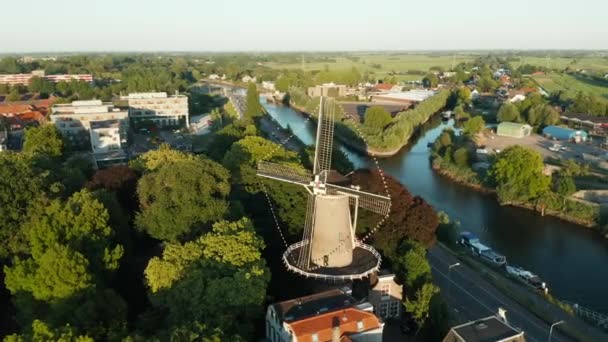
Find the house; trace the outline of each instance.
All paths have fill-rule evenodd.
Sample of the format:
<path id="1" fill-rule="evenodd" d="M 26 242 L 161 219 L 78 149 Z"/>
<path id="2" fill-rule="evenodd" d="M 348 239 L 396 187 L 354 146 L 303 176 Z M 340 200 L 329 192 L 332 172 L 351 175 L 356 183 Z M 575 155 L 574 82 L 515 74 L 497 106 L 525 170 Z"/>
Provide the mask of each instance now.
<path id="1" fill-rule="evenodd" d="M 478 90 L 477 89 L 473 89 L 470 94 L 471 94 L 470 97 L 473 100 L 475 100 L 479 98 L 480 94 Z"/>
<path id="2" fill-rule="evenodd" d="M 531 135 L 532 129 L 531 125 L 509 122 L 501 122 L 497 127 L 497 135 L 500 136 L 516 138 L 521 138 L 526 137 Z"/>
<path id="3" fill-rule="evenodd" d="M 374 87 L 376 91 L 385 92 L 391 91 L 394 86 L 393 84 L 385 83 L 377 83 Z"/>
<path id="4" fill-rule="evenodd" d="M 381 272 L 376 276 L 371 276 L 370 279 L 371 287 L 368 292 L 368 302 L 372 305 L 377 316 L 385 320 L 391 318 L 397 318 L 401 317 L 402 307 L 403 286 L 395 281 L 395 275 L 387 272 Z"/>
<path id="5" fill-rule="evenodd" d="M 248 75 L 242 77 L 241 81 L 245 83 L 254 82 L 255 84 L 256 80 L 256 77 L 252 77 Z"/>
<path id="6" fill-rule="evenodd" d="M 511 84 L 511 77 L 508 75 L 504 74 L 500 76 L 499 80 L 503 85 L 507 85 Z"/>
<path id="7" fill-rule="evenodd" d="M 309 87 L 307 92 L 310 97 L 319 97 L 323 96 L 330 97 L 342 97 L 346 95 L 346 85 L 338 85 L 333 83 L 327 83 L 313 87 Z"/>
<path id="8" fill-rule="evenodd" d="M 215 74 L 211 74 L 208 78 L 208 79 L 213 80 L 219 80 L 221 77 L 219 75 Z"/>
<path id="9" fill-rule="evenodd" d="M 506 342 L 526 342 L 524 332 L 511 326 L 507 321 L 503 313 L 502 317 L 498 316 L 491 316 L 477 320 L 468 322 L 454 327 L 452 327 L 442 342 L 491 342 L 495 341 Z"/>
<path id="10" fill-rule="evenodd" d="M 526 94 L 524 90 L 511 90 L 513 91 L 509 91 L 507 95 L 507 101 L 511 103 L 519 102 L 525 100 L 526 98 Z"/>
<path id="11" fill-rule="evenodd" d="M 275 83 L 270 81 L 263 81 L 262 84 L 262 88 L 268 91 L 270 91 L 274 92 L 276 90 Z"/>
<path id="12" fill-rule="evenodd" d="M 356 300 L 350 295 L 350 289 L 335 289 L 269 305 L 266 314 L 266 340 L 273 342 L 351 341 L 370 342 L 382 342 L 384 323 L 373 314 L 373 308 L 369 303 L 357 304 Z"/>
<path id="13" fill-rule="evenodd" d="M 535 76 L 544 76 L 545 74 L 544 72 L 540 71 L 535 71 L 537 72 L 533 72 L 532 75 Z"/>
<path id="14" fill-rule="evenodd" d="M 543 130 L 543 135 L 549 139 L 558 140 L 572 141 L 577 142 L 586 141 L 588 136 L 587 132 L 580 130 L 576 130 L 564 127 L 554 126 L 546 126 Z"/>

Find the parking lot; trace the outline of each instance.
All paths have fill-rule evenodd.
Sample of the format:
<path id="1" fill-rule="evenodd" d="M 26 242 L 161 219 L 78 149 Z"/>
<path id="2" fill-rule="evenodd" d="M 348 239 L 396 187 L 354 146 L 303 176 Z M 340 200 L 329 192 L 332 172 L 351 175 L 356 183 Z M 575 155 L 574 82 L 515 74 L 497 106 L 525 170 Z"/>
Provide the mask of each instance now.
<path id="1" fill-rule="evenodd" d="M 491 152 L 500 151 L 512 145 L 519 145 L 529 147 L 539 152 L 545 158 L 575 159 L 581 162 L 583 153 L 598 156 L 605 156 L 608 151 L 599 147 L 599 141 L 590 141 L 576 144 L 572 142 L 551 140 L 537 134 L 532 134 L 531 136 L 520 138 L 515 138 L 500 136 L 490 133 L 485 135 L 485 145 L 487 150 Z M 556 152 L 548 149 L 555 144 L 559 144 L 566 149 L 562 151 Z"/>

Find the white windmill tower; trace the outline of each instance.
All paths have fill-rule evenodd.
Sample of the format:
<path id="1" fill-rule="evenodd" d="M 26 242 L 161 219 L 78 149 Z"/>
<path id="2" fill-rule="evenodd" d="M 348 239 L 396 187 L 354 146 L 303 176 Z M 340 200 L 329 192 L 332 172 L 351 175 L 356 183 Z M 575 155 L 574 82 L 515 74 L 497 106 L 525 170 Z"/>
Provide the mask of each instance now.
<path id="1" fill-rule="evenodd" d="M 320 101 L 313 170 L 312 174 L 307 170 L 299 170 L 283 165 L 266 162 L 259 162 L 257 175 L 263 177 L 303 186 L 308 192 L 307 210 L 302 240 L 290 246 L 283 255 L 283 261 L 290 270 L 305 276 L 333 280 L 360 279 L 379 269 L 381 259 L 379 253 L 372 247 L 357 240 L 355 234 L 357 222 L 358 210 L 360 208 L 385 216 L 390 213 L 391 201 L 388 197 L 361 191 L 356 186 L 346 187 L 328 183 L 328 177 L 331 171 L 331 162 L 334 127 L 334 106 L 322 97 Z"/>

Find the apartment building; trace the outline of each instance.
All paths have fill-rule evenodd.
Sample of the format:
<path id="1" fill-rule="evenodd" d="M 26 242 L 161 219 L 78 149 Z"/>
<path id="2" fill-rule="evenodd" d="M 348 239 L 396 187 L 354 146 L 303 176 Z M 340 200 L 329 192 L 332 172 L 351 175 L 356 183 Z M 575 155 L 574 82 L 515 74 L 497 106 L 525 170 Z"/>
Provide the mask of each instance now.
<path id="1" fill-rule="evenodd" d="M 28 74 L 4 74 L 0 75 L 0 84 L 17 85 L 28 85 L 30 80 L 34 77 L 39 77 L 44 79 L 50 82 L 57 83 L 64 81 L 66 82 L 75 81 L 82 81 L 92 83 L 94 79 L 91 74 L 70 74 L 50 75 L 46 75 L 44 70 L 35 70 Z"/>
<path id="2" fill-rule="evenodd" d="M 51 121 L 58 129 L 70 142 L 75 144 L 86 143 L 92 143 L 90 131 L 93 123 L 97 123 L 109 121 L 116 121 L 118 124 L 118 128 L 121 144 L 125 142 L 129 124 L 128 118 L 130 113 L 125 109 L 116 107 L 111 103 L 103 103 L 99 100 L 91 100 L 87 101 L 75 101 L 69 104 L 57 104 L 52 106 L 52 113 L 50 117 Z M 99 128 L 104 124 L 96 124 L 92 127 Z"/>
<path id="3" fill-rule="evenodd" d="M 189 128 L 189 117 L 188 98 L 184 95 L 174 95 L 170 96 L 163 92 L 157 92 L 153 93 L 132 93 L 125 97 L 120 98 L 128 100 L 129 110 L 129 116 L 134 124 L 147 120 L 154 122 L 158 127 L 168 127 L 185 125 Z"/>

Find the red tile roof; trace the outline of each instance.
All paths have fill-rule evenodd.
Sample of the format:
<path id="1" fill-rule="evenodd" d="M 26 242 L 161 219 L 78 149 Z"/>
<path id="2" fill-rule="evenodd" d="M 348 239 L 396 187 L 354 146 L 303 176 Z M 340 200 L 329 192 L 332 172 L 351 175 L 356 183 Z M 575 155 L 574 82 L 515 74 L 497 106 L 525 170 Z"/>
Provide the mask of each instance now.
<path id="1" fill-rule="evenodd" d="M 390 90 L 394 85 L 386 83 L 379 83 L 377 84 L 376 84 L 375 88 L 379 90 Z"/>
<path id="2" fill-rule="evenodd" d="M 319 341 L 331 341 L 333 332 L 333 327 L 335 323 L 339 322 L 340 332 L 341 336 L 348 334 L 372 330 L 380 327 L 381 323 L 377 317 L 372 313 L 354 308 L 346 308 L 346 309 L 330 312 L 288 323 L 293 333 L 299 342 L 307 342 L 312 341 L 312 335 L 316 333 Z M 361 328 L 358 327 L 362 324 Z"/>

